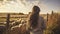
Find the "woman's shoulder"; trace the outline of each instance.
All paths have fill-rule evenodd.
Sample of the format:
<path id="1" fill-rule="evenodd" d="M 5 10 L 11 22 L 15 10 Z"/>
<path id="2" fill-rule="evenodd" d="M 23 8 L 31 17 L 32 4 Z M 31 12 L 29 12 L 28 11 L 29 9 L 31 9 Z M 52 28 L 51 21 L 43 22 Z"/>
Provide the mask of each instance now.
<path id="1" fill-rule="evenodd" d="M 43 18 L 45 17 L 39 16 L 39 22 L 45 22 L 46 24 L 46 20 Z"/>
<path id="2" fill-rule="evenodd" d="M 39 16 L 39 18 L 38 22 L 40 22 L 40 23 L 44 21 L 44 18 L 41 16 Z"/>
<path id="3" fill-rule="evenodd" d="M 45 19 L 41 16 L 39 16 L 39 19 Z"/>

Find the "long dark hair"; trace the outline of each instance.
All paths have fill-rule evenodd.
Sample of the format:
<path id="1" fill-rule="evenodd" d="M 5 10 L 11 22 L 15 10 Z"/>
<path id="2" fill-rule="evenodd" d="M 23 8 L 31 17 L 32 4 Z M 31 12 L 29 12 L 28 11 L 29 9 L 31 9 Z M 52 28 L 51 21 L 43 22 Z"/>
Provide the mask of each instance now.
<path id="1" fill-rule="evenodd" d="M 39 16 L 40 8 L 38 6 L 34 6 L 32 10 L 32 14 L 31 12 L 29 20 L 30 25 L 32 28 L 36 28 L 36 27 L 38 23 Z"/>

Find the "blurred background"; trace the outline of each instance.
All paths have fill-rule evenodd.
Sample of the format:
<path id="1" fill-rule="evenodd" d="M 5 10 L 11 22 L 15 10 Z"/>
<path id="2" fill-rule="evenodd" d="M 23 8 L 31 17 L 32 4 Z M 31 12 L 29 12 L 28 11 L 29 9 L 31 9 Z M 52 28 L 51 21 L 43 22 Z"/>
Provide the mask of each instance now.
<path id="1" fill-rule="evenodd" d="M 60 34 L 60 0 L 0 0 L 0 34 L 28 34 L 30 33 L 26 31 L 26 24 L 29 16 L 31 12 L 34 5 L 35 5 L 39 6 L 41 10 L 40 15 L 41 16 L 45 19 L 46 23 L 46 30 L 44 30 L 44 34 Z"/>

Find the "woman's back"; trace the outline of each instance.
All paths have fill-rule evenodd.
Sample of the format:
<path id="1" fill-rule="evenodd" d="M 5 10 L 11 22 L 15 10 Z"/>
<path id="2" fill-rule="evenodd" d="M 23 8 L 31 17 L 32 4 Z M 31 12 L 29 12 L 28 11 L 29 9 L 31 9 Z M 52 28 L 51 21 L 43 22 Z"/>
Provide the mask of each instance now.
<path id="1" fill-rule="evenodd" d="M 44 25 L 46 25 L 44 21 L 43 17 L 39 16 L 38 23 L 37 27 L 36 28 L 31 30 L 30 33 L 31 34 L 43 34 L 43 30 L 44 30 L 46 26 Z"/>

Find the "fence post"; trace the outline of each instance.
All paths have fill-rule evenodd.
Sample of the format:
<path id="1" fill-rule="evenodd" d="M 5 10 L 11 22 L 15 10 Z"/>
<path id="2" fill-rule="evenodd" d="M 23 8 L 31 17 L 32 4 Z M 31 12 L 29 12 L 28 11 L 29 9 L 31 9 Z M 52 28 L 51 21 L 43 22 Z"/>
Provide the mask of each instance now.
<path id="1" fill-rule="evenodd" d="M 48 20 L 48 16 L 49 14 L 47 12 L 47 22 Z"/>
<path id="2" fill-rule="evenodd" d="M 6 34 L 9 34 L 9 26 L 10 18 L 10 14 L 7 14 L 7 19 L 6 23 L 7 21 L 6 26 Z"/>

